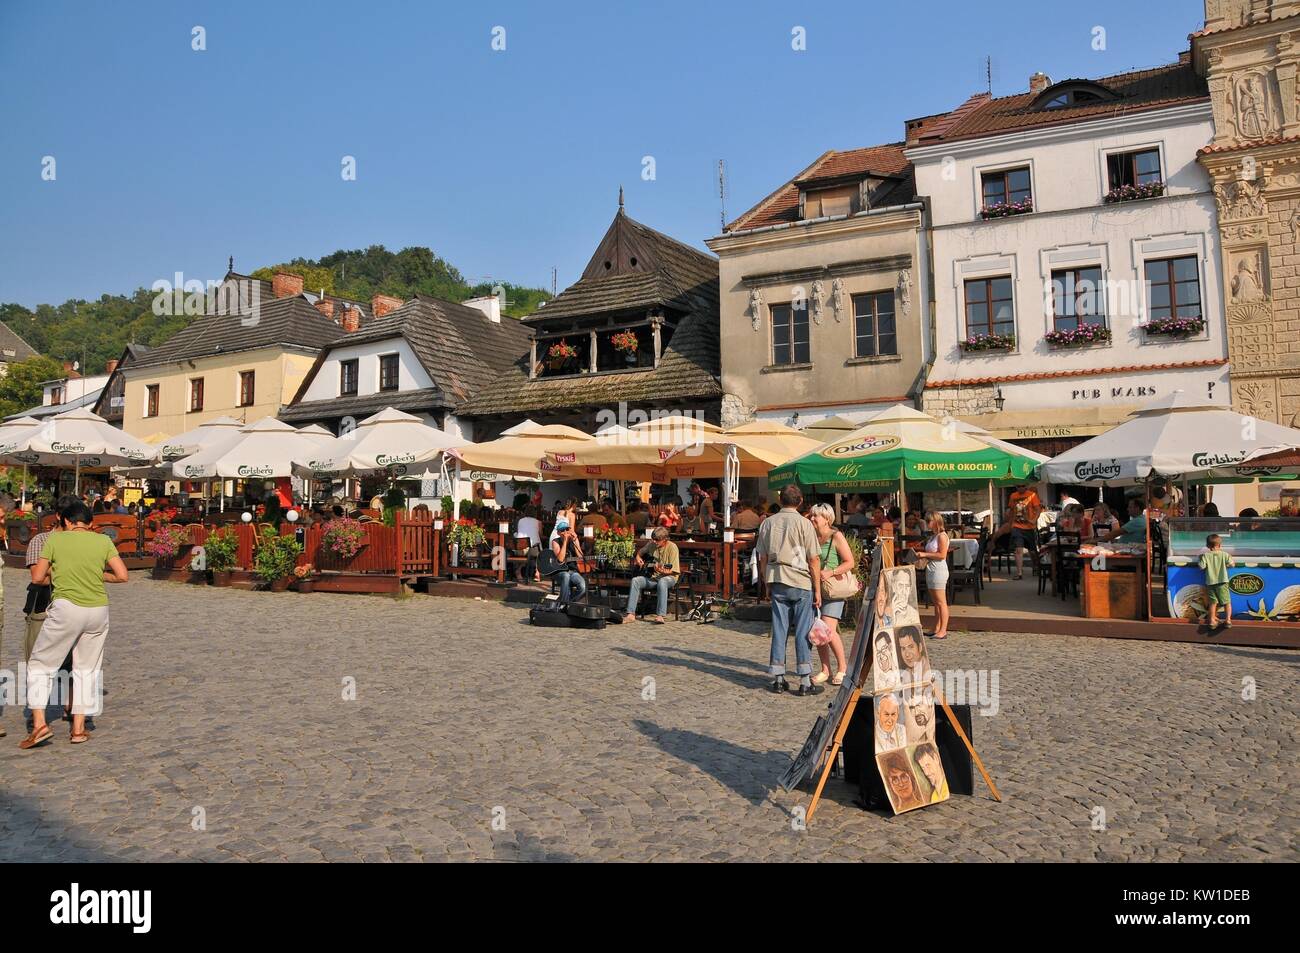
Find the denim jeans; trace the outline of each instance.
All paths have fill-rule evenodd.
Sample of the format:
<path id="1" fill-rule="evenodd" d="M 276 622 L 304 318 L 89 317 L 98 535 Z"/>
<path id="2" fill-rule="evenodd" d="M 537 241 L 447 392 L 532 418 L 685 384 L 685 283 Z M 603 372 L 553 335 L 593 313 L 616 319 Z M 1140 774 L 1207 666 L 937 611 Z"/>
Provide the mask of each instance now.
<path id="1" fill-rule="evenodd" d="M 627 609 L 627 614 L 634 614 L 644 590 L 653 586 L 657 589 L 657 615 L 662 616 L 666 615 L 668 604 L 668 592 L 676 583 L 678 577 L 663 575 L 654 581 L 644 576 L 636 576 L 631 581 Z"/>
<path id="2" fill-rule="evenodd" d="M 772 635 L 769 675 L 776 677 L 786 674 L 786 659 L 787 639 L 792 633 L 794 637 L 797 666 L 796 675 L 803 676 L 811 674 L 811 647 L 809 636 L 814 620 L 813 594 L 811 589 L 795 588 L 781 583 L 773 583 L 768 586 L 771 601 Z"/>
<path id="3" fill-rule="evenodd" d="M 581 600 L 587 592 L 587 584 L 579 572 L 566 570 L 558 574 L 559 591 L 561 600 L 566 603 Z"/>

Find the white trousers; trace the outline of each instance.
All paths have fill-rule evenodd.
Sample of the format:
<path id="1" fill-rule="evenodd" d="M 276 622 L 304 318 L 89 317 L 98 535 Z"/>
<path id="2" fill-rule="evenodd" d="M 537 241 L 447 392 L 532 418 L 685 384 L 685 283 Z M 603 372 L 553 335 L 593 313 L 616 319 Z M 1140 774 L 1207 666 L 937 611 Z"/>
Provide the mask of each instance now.
<path id="1" fill-rule="evenodd" d="M 48 704 L 55 675 L 70 650 L 72 655 L 73 714 L 98 715 L 102 709 L 102 668 L 104 645 L 109 627 L 109 606 L 81 607 L 65 599 L 56 599 L 50 604 L 45 621 L 38 636 L 28 663 L 27 680 L 27 699 L 30 710 L 42 710 Z"/>

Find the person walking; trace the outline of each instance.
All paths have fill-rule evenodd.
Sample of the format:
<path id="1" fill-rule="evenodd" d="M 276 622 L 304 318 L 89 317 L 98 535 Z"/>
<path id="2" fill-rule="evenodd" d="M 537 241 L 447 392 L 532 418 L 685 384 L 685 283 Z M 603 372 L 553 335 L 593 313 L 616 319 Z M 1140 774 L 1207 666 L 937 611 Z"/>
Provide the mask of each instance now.
<path id="1" fill-rule="evenodd" d="M 84 503 L 70 503 L 60 513 L 65 529 L 48 537 L 32 572 L 34 582 L 52 582 L 53 590 L 47 616 L 31 653 L 27 675 L 28 702 L 33 715 L 33 728 L 19 746 L 26 751 L 50 739 L 53 733 L 46 722 L 45 710 L 56 668 L 71 648 L 73 663 L 72 727 L 70 741 L 77 745 L 90 739 L 85 729 L 85 715 L 97 713 L 101 702 L 100 684 L 105 640 L 110 626 L 106 582 L 127 583 L 127 570 L 112 541 L 92 528 L 93 515 Z"/>
<path id="2" fill-rule="evenodd" d="M 834 509 L 828 503 L 818 503 L 811 508 L 809 517 L 816 532 L 819 545 L 818 552 L 821 567 L 822 601 L 820 612 L 822 621 L 832 632 L 829 642 L 817 646 L 822 669 L 811 681 L 818 686 L 829 680 L 836 686 L 842 685 L 847 668 L 843 643 L 838 628 L 846 606 L 847 597 L 829 598 L 826 591 L 827 585 L 835 585 L 835 580 L 848 580 L 855 569 L 855 559 L 844 535 L 834 527 Z M 836 674 L 832 680 L 830 672 L 830 660 L 833 652 L 836 665 Z"/>
<path id="3" fill-rule="evenodd" d="M 681 573 L 679 549 L 671 539 L 667 528 L 658 527 L 653 530 L 651 542 L 641 548 L 635 559 L 636 566 L 641 568 L 651 564 L 649 576 L 642 574 L 636 576 L 631 580 L 624 622 L 635 622 L 635 613 L 642 594 L 648 588 L 654 587 L 657 591 L 656 615 L 651 618 L 651 622 L 664 625 L 669 592 L 676 584 Z"/>
<path id="4" fill-rule="evenodd" d="M 935 510 L 927 514 L 926 524 L 930 534 L 921 552 L 917 554 L 918 563 L 924 567 L 927 590 L 936 612 L 936 622 L 932 637 L 938 640 L 946 639 L 950 614 L 946 590 L 950 573 L 947 558 L 950 545 L 950 539 L 943 515 Z"/>
<path id="5" fill-rule="evenodd" d="M 780 510 L 763 522 L 757 533 L 755 550 L 759 563 L 760 576 L 767 585 L 771 606 L 772 632 L 769 673 L 774 678 L 769 690 L 777 694 L 790 690 L 786 678 L 786 644 L 790 634 L 794 636 L 800 696 L 822 694 L 826 689 L 811 682 L 811 657 L 809 635 L 814 619 L 814 611 L 821 608 L 821 578 L 817 536 L 812 524 L 799 513 L 804 497 L 796 485 L 787 485 L 780 493 Z"/>

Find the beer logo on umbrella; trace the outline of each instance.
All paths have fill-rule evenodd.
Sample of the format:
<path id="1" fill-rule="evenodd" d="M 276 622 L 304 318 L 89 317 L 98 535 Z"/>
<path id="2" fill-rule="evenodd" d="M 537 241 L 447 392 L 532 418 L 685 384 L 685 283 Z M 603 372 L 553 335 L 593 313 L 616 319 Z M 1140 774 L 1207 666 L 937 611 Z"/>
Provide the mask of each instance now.
<path id="1" fill-rule="evenodd" d="M 889 450 L 899 445 L 902 441 L 898 436 L 890 435 L 863 435 L 833 445 L 821 451 L 822 456 L 833 459 L 877 453 Z"/>

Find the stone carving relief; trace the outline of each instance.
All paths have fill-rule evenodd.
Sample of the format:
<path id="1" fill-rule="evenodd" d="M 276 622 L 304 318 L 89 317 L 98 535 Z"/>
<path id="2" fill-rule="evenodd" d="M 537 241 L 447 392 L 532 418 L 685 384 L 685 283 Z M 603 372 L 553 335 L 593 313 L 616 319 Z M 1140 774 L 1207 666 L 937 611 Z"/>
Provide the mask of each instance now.
<path id="1" fill-rule="evenodd" d="M 1265 228 L 1262 222 L 1253 222 L 1245 224 L 1226 226 L 1223 230 L 1223 237 L 1230 242 L 1243 242 L 1263 238 L 1265 234 Z"/>
<path id="2" fill-rule="evenodd" d="M 1234 407 L 1239 413 L 1269 421 L 1276 420 L 1276 401 L 1273 380 L 1248 380 L 1239 382 L 1234 385 Z"/>
<path id="3" fill-rule="evenodd" d="M 1230 221 L 1251 218 L 1264 217 L 1267 213 L 1267 203 L 1261 191 L 1253 182 L 1243 179 L 1239 179 L 1223 184 L 1215 184 L 1214 193 L 1221 219 Z"/>
<path id="4" fill-rule="evenodd" d="M 826 296 L 824 284 L 820 279 L 813 282 L 812 291 L 813 318 L 816 324 L 822 324 L 822 317 L 824 309 Z"/>
<path id="5" fill-rule="evenodd" d="M 1235 254 L 1231 270 L 1230 289 L 1230 305 L 1242 305 L 1262 301 L 1267 297 L 1262 276 L 1261 254 L 1258 250 Z"/>
<path id="6" fill-rule="evenodd" d="M 899 300 L 899 311 L 904 317 L 910 313 L 911 285 L 910 273 L 905 270 L 899 273 L 897 284 L 897 288 Z"/>
<path id="7" fill-rule="evenodd" d="M 763 298 L 759 289 L 755 288 L 751 290 L 749 298 L 749 305 L 752 329 L 756 331 L 760 330 L 762 326 L 763 314 Z"/>
<path id="8" fill-rule="evenodd" d="M 1293 212 L 1289 220 L 1288 225 L 1291 235 L 1292 244 L 1300 244 L 1300 205 L 1298 205 Z"/>
<path id="9" fill-rule="evenodd" d="M 1240 137 L 1249 140 L 1265 138 L 1277 132 L 1278 124 L 1275 107 L 1269 88 L 1267 75 L 1262 71 L 1247 71 L 1233 78 L 1232 86 L 1235 124 Z"/>
<path id="10" fill-rule="evenodd" d="M 832 284 L 832 306 L 834 315 L 837 322 L 842 322 L 846 308 L 845 303 L 845 292 L 843 278 L 835 278 Z"/>

